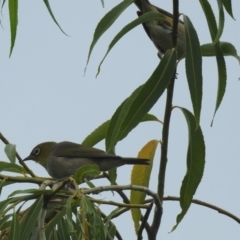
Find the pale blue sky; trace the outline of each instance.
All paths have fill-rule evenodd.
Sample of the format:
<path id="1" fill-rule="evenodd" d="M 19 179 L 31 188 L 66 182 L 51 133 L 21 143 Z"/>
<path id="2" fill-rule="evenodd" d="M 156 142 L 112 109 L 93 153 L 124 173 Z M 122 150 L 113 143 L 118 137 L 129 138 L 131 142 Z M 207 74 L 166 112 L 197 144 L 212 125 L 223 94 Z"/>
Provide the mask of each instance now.
<path id="1" fill-rule="evenodd" d="M 92 1 L 54 1 L 50 2 L 54 13 L 61 26 L 70 37 L 64 35 L 51 19 L 42 1 L 19 1 L 19 23 L 16 44 L 12 55 L 9 60 L 10 39 L 7 4 L 4 8 L 1 18 L 3 26 L 0 31 L 1 44 L 0 53 L 1 72 L 0 105 L 1 112 L 0 130 L 11 142 L 17 145 L 17 150 L 22 157 L 26 157 L 34 146 L 38 143 L 51 140 L 80 142 L 92 131 L 102 123 L 110 118 L 120 103 L 151 75 L 158 63 L 157 51 L 140 26 L 122 39 L 115 47 L 104 62 L 100 75 L 95 79 L 98 64 L 106 52 L 109 42 L 124 25 L 136 18 L 137 8 L 133 5 L 123 14 L 99 42 L 93 52 L 85 77 L 83 75 L 88 51 L 96 25 L 106 12 L 107 12 L 120 1 L 105 1 L 105 8 L 101 7 L 100 0 Z M 214 204 L 240 216 L 240 192 L 239 188 L 240 176 L 240 134 L 239 121 L 240 83 L 238 79 L 240 75 L 239 63 L 229 56 L 226 60 L 228 78 L 227 89 L 222 105 L 216 115 L 213 127 L 210 127 L 214 109 L 217 89 L 217 75 L 216 60 L 212 58 L 204 58 L 203 63 L 204 86 L 201 122 L 206 144 L 206 165 L 203 179 L 194 198 Z M 178 202 L 164 202 L 164 213 L 158 239 L 175 240 L 213 240 L 240 239 L 240 226 L 231 219 L 212 210 L 200 206 L 192 205 L 187 215 L 174 233 L 169 234 L 180 208 Z M 165 195 L 177 196 L 186 170 L 186 156 L 188 136 L 185 119 L 179 110 L 174 110 L 171 121 L 169 159 L 167 170 Z M 156 123 L 143 123 L 130 133 L 127 138 L 117 145 L 117 154 L 124 156 L 136 156 L 141 147 L 150 140 L 161 138 L 161 126 Z M 198 32 L 201 44 L 209 42 L 210 37 L 204 17 L 198 1 L 180 1 L 180 11 L 189 16 Z M 173 104 L 192 110 L 185 74 L 184 60 L 179 64 Z M 226 15 L 225 31 L 221 40 L 233 43 L 240 54 L 240 19 L 238 19 L 239 1 L 233 0 L 233 9 L 236 21 Z M 130 214 L 127 214 L 115 221 L 126 240 L 135 238 Z M 129 184 L 131 166 L 124 166 L 118 170 L 118 184 Z M 150 112 L 163 119 L 165 94 Z M 150 189 L 156 190 L 159 161 L 159 150 L 158 148 Z M 28 165 L 37 175 L 48 176 L 46 172 L 41 166 L 29 161 Z M 171 1 L 161 1 L 161 8 L 171 11 Z M 6 160 L 4 145 L 0 142 L 0 160 Z M 9 193 L 13 189 L 4 189 L 1 200 Z M 104 149 L 104 143 L 100 143 L 98 147 Z M 155 0 L 154 4 L 160 6 L 159 1 Z M 217 6 L 213 5 L 216 14 Z M 112 199 L 112 193 L 108 195 Z"/>

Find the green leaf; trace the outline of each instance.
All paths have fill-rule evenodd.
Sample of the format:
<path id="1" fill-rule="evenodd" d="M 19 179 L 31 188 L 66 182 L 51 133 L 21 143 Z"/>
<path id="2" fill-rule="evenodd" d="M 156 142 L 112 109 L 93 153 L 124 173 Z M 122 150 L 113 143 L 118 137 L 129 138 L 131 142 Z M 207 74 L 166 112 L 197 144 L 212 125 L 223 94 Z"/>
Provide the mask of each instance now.
<path id="1" fill-rule="evenodd" d="M 114 239 L 116 232 L 116 227 L 111 221 L 112 217 L 121 209 L 119 208 L 117 208 L 113 210 L 104 220 L 105 224 L 104 227 L 104 231 L 105 239 L 109 233 L 110 235 L 113 239 Z"/>
<path id="2" fill-rule="evenodd" d="M 50 232 L 54 229 L 55 225 L 59 223 L 60 219 L 62 219 L 66 212 L 66 208 L 65 207 L 63 208 L 59 211 L 58 209 L 58 213 L 47 223 L 46 228 L 46 237 L 49 236 Z"/>
<path id="3" fill-rule="evenodd" d="M 237 59 L 240 65 L 240 57 L 237 53 L 237 52 L 236 48 L 230 43 L 228 42 L 219 42 L 219 44 L 221 51 L 224 56 L 231 56 Z M 216 56 L 214 45 L 211 43 L 207 43 L 209 44 L 203 44 L 201 47 L 201 51 L 203 56 L 209 57 Z"/>
<path id="4" fill-rule="evenodd" d="M 191 97 L 195 117 L 197 125 L 196 127 L 198 127 L 200 122 L 200 117 L 202 101 L 202 60 L 201 55 L 200 46 L 197 34 L 190 20 L 187 16 L 184 16 L 185 35 L 186 41 L 186 51 L 185 55 L 186 59 L 186 71 L 187 79 Z"/>
<path id="5" fill-rule="evenodd" d="M 223 9 L 222 0 L 217 0 L 218 4 L 219 14 L 219 18 L 218 31 L 216 36 L 213 42 L 213 44 L 217 44 L 215 43 L 219 42 L 219 40 L 221 36 L 223 31 L 225 18 L 224 17 L 224 13 Z"/>
<path id="6" fill-rule="evenodd" d="M 10 21 L 11 37 L 11 42 L 10 53 L 9 57 L 11 56 L 13 48 L 15 43 L 17 31 L 18 19 L 18 0 L 9 0 L 9 13 Z"/>
<path id="7" fill-rule="evenodd" d="M 146 83 L 136 89 L 118 108 L 112 117 L 109 126 L 106 137 L 106 148 L 107 152 L 111 151 L 115 146 L 117 142 L 127 136 L 130 131 L 137 126 L 142 119 L 149 111 L 154 105 L 161 96 L 171 80 L 173 76 L 175 70 L 176 64 L 176 54 L 175 50 L 168 50 L 151 76 Z"/>
<path id="8" fill-rule="evenodd" d="M 23 190 L 17 190 L 13 192 L 9 195 L 9 197 L 19 194 L 34 194 L 39 195 L 52 193 L 53 190 L 49 190 L 33 189 L 27 189 Z"/>
<path id="9" fill-rule="evenodd" d="M 88 164 L 83 166 L 78 169 L 74 176 L 75 179 L 78 184 L 84 181 L 84 179 L 89 177 L 92 178 L 90 177 L 95 177 L 99 175 L 100 173 L 98 165 L 94 164 Z"/>
<path id="10" fill-rule="evenodd" d="M 6 181 L 5 179 L 4 179 L 0 181 L 0 194 L 1 196 L 2 189 L 5 185 Z"/>
<path id="11" fill-rule="evenodd" d="M 216 57 L 218 69 L 218 89 L 216 103 L 215 109 L 214 113 L 213 118 L 214 119 L 216 112 L 220 106 L 221 103 L 223 99 L 225 92 L 227 79 L 225 61 L 222 54 L 219 41 L 214 44 L 214 49 Z M 216 38 L 218 33 L 216 23 L 215 17 L 213 12 L 211 6 L 207 0 L 201 0 L 202 7 L 206 16 L 211 36 L 213 42 L 214 42 Z M 211 125 L 212 123 L 213 125 L 213 120 L 212 121 Z"/>
<path id="12" fill-rule="evenodd" d="M 96 144 L 104 139 L 109 125 L 110 120 L 108 120 L 102 124 L 86 137 L 82 143 L 83 145 L 88 146 L 92 146 L 96 145 Z"/>
<path id="13" fill-rule="evenodd" d="M 105 139 L 106 134 L 109 126 L 110 120 L 108 120 L 102 124 L 98 127 L 91 133 L 86 137 L 82 143 L 82 145 L 89 146 L 93 146 L 95 145 L 104 139 Z M 147 114 L 142 118 L 141 122 L 152 121 L 154 121 L 162 123 L 157 117 L 151 114 Z"/>
<path id="14" fill-rule="evenodd" d="M 218 87 L 216 103 L 212 121 L 211 124 L 212 126 L 214 119 L 215 115 L 223 99 L 225 93 L 227 81 L 227 77 L 225 61 L 218 43 L 214 47 L 217 61 L 218 69 Z"/>
<path id="15" fill-rule="evenodd" d="M 234 19 L 233 12 L 232 11 L 232 7 L 231 0 L 222 0 L 222 2 L 226 10 L 230 16 Z"/>
<path id="16" fill-rule="evenodd" d="M 7 144 L 4 149 L 5 152 L 7 156 L 11 163 L 15 164 L 16 154 L 16 145 L 12 144 Z"/>
<path id="17" fill-rule="evenodd" d="M 58 232 L 59 240 L 68 240 L 72 239 L 70 237 L 70 235 L 68 231 L 68 227 L 64 218 L 63 216 L 58 223 Z"/>
<path id="18" fill-rule="evenodd" d="M 20 198 L 9 198 L 0 202 L 0 217 L 2 217 L 2 214 L 6 207 L 10 204 L 15 202 Z"/>
<path id="19" fill-rule="evenodd" d="M 68 198 L 66 205 L 66 218 L 68 227 L 68 231 L 71 233 L 74 232 L 74 229 L 72 221 L 73 221 L 72 218 L 72 209 L 71 205 L 73 197 L 74 196 L 72 196 Z"/>
<path id="20" fill-rule="evenodd" d="M 13 214 L 11 226 L 10 234 L 8 238 L 8 240 L 15 240 L 19 239 L 20 229 L 20 225 L 18 220 L 18 216 L 15 211 Z"/>
<path id="21" fill-rule="evenodd" d="M 0 230 L 2 231 L 3 230 L 2 226 L 7 222 L 10 217 L 12 217 L 12 214 L 7 214 L 9 215 L 5 215 L 5 216 L 0 218 Z"/>
<path id="22" fill-rule="evenodd" d="M 96 28 L 94 34 L 92 42 L 90 46 L 88 56 L 86 65 L 84 73 L 86 70 L 88 63 L 90 59 L 91 54 L 94 47 L 100 38 L 107 30 L 116 20 L 122 13 L 134 0 L 125 0 L 123 1 L 112 9 L 101 19 Z"/>
<path id="23" fill-rule="evenodd" d="M 47 8 L 47 10 L 48 10 L 50 15 L 55 23 L 64 34 L 68 36 L 63 30 L 59 24 L 54 16 L 53 12 L 52 11 L 48 0 L 43 0 Z"/>
<path id="24" fill-rule="evenodd" d="M 125 26 L 114 38 L 109 45 L 108 49 L 104 57 L 101 61 L 98 68 L 98 71 L 96 75 L 97 77 L 100 72 L 100 69 L 103 62 L 107 56 L 110 51 L 114 46 L 124 35 L 137 26 L 147 21 L 156 20 L 160 20 L 158 21 L 164 20 L 167 18 L 163 16 L 163 14 L 156 12 L 150 11 L 152 12 L 149 12 L 145 13 L 130 23 Z"/>
<path id="25" fill-rule="evenodd" d="M 191 112 L 184 108 L 180 108 L 184 114 L 188 127 L 189 139 L 187 155 L 187 171 L 185 176 L 183 180 L 180 192 L 180 204 L 182 211 L 177 217 L 177 224 L 173 227 L 172 231 L 176 229 L 176 228 L 183 218 L 187 212 L 191 204 L 191 202 L 201 180 L 203 175 L 205 162 L 205 145 L 203 136 L 202 131 L 200 125 L 196 130 L 196 123 L 194 117 Z"/>
<path id="26" fill-rule="evenodd" d="M 203 10 L 205 14 L 205 15 L 208 25 L 212 40 L 213 41 L 214 41 L 218 31 L 215 17 L 212 9 L 210 4 L 209 4 L 208 0 L 200 0 L 201 5 Z"/>
<path id="27" fill-rule="evenodd" d="M 160 141 L 156 140 L 151 140 L 141 149 L 138 155 L 138 158 L 145 158 L 150 159 L 150 165 L 148 166 L 134 165 L 131 176 L 131 185 L 135 185 L 148 187 L 149 185 L 150 177 L 152 169 L 154 156 L 155 156 L 156 149 Z M 146 196 L 146 192 L 135 191 L 131 190 L 130 199 L 130 203 L 133 204 L 142 204 Z M 133 220 L 136 233 L 138 232 L 140 224 L 139 224 L 141 217 L 141 213 L 140 209 L 136 208 L 131 208 L 132 218 Z"/>
<path id="28" fill-rule="evenodd" d="M 11 163 L 4 162 L 0 162 L 0 172 L 5 171 L 13 172 L 18 173 L 25 174 L 27 173 L 26 169 L 19 165 Z"/>
<path id="29" fill-rule="evenodd" d="M 39 197 L 27 211 L 22 220 L 20 226 L 21 231 L 20 234 L 20 239 L 23 240 L 29 239 L 30 234 L 31 236 L 32 231 L 35 226 L 37 222 L 40 211 L 42 207 L 43 199 L 42 195 L 41 197 Z"/>

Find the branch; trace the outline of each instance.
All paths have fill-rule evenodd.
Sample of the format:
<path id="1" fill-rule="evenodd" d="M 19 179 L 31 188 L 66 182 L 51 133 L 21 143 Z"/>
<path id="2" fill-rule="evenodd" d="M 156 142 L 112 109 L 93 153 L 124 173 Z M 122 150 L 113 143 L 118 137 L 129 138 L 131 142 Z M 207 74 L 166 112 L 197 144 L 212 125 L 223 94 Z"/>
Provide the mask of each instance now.
<path id="1" fill-rule="evenodd" d="M 240 218 L 239 218 L 231 213 L 223 209 L 216 206 L 200 200 L 194 199 L 193 198 L 191 202 L 195 204 L 201 205 L 214 210 L 218 211 L 218 212 L 227 216 L 231 218 L 236 221 L 236 222 L 240 224 Z M 164 197 L 163 201 L 180 201 L 180 198 L 179 197 L 169 196 L 168 197 Z"/>
<path id="2" fill-rule="evenodd" d="M 21 182 L 25 182 L 32 183 L 41 184 L 45 181 L 50 179 L 47 178 L 35 177 L 23 177 L 19 176 L 15 177 L 16 176 L 11 176 L 0 174 L 0 179 L 1 179 L 11 182 L 16 182 L 14 183 Z"/>
<path id="3" fill-rule="evenodd" d="M 16 150 L 16 156 L 19 161 L 19 162 L 26 170 L 32 177 L 36 177 L 36 176 L 28 167 L 25 163 L 20 156 Z M 0 139 L 3 140 L 1 141 L 7 145 L 8 143 L 9 145 L 9 141 L 3 136 L 1 132 L 0 133 Z"/>
<path id="4" fill-rule="evenodd" d="M 122 203 L 111 201 L 109 201 L 97 199 L 90 198 L 90 201 L 101 204 L 101 205 L 104 204 L 116 206 L 123 208 L 138 208 L 149 209 L 150 207 L 150 205 L 142 204 L 130 204 L 130 203 L 128 204 Z"/>
<path id="5" fill-rule="evenodd" d="M 166 105 L 165 109 L 164 122 L 162 132 L 161 156 L 160 161 L 160 166 L 158 180 L 158 195 L 160 200 L 162 201 L 163 199 L 164 194 L 165 178 L 167 162 L 168 147 L 169 129 L 171 115 L 172 107 L 172 103 L 174 88 L 176 72 L 176 69 L 171 81 L 167 89 Z M 173 17 L 172 38 L 172 47 L 176 49 L 177 38 L 178 16 L 179 16 L 178 11 L 178 0 L 173 0 Z"/>

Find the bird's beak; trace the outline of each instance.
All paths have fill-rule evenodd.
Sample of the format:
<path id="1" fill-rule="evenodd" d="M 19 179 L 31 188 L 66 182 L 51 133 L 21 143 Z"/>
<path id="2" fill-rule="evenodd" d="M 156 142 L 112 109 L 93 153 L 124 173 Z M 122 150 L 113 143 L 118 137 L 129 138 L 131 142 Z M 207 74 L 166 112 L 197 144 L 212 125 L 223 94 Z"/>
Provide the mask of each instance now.
<path id="1" fill-rule="evenodd" d="M 23 161 L 32 160 L 33 159 L 31 155 L 29 155 L 29 156 L 23 159 Z"/>

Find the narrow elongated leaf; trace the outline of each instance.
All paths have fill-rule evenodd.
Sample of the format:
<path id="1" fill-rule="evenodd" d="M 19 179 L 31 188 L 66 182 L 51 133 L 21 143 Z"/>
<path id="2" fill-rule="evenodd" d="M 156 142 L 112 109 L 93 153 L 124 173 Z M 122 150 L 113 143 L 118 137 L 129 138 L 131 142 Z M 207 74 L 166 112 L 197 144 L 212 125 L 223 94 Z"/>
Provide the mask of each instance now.
<path id="1" fill-rule="evenodd" d="M 215 109 L 213 116 L 213 120 L 214 118 L 216 113 L 223 99 L 225 92 L 226 85 L 227 81 L 226 69 L 225 62 L 223 55 L 220 48 L 220 44 L 219 42 L 215 42 L 214 47 L 214 49 L 216 57 L 218 69 L 218 89 L 216 102 Z M 217 34 L 217 27 L 215 17 L 213 12 L 211 6 L 207 0 L 200 0 L 203 9 L 207 20 L 211 36 L 213 42 L 215 41 Z M 213 125 L 213 121 L 212 119 L 212 123 Z"/>
<path id="2" fill-rule="evenodd" d="M 50 190 L 46 189 L 48 190 L 34 189 L 27 189 L 23 190 L 17 190 L 13 192 L 9 195 L 9 197 L 19 194 L 36 194 L 38 195 L 51 193 L 53 190 Z"/>
<path id="3" fill-rule="evenodd" d="M 154 105 L 161 96 L 164 91 L 167 87 L 173 76 L 175 70 L 176 64 L 176 54 L 175 50 L 168 50 L 153 73 L 151 77 L 147 81 L 147 82 L 134 91 L 120 106 L 116 111 L 113 116 L 109 125 L 108 131 L 106 137 L 106 149 L 108 152 L 113 149 L 117 142 L 125 137 L 131 130 L 137 126 L 142 119 L 149 111 Z"/>
<path id="4" fill-rule="evenodd" d="M 219 44 L 221 51 L 224 56 L 231 56 L 237 59 L 240 65 L 240 57 L 237 53 L 237 51 L 235 47 L 231 43 L 227 42 L 219 42 Z M 203 44 L 201 47 L 201 51 L 203 56 L 209 57 L 216 56 L 215 49 L 212 43 L 207 43 L 209 44 Z"/>
<path id="5" fill-rule="evenodd" d="M 88 146 L 93 146 L 95 145 L 104 139 L 105 139 L 106 134 L 109 126 L 110 120 L 108 120 L 102 124 L 98 127 L 91 133 L 86 137 L 82 143 L 83 145 Z M 162 123 L 157 117 L 151 114 L 147 114 L 142 118 L 141 122 L 152 121 L 154 121 Z"/>
<path id="6" fill-rule="evenodd" d="M 50 233 L 53 229 L 58 222 L 59 224 L 60 219 L 62 219 L 66 212 L 66 208 L 64 206 L 61 211 L 60 211 L 47 223 L 46 228 L 46 234 L 47 240 Z"/>
<path id="7" fill-rule="evenodd" d="M 114 238 L 116 233 L 116 226 L 111 222 L 112 216 L 116 214 L 119 210 L 119 208 L 115 209 L 104 219 L 105 225 L 104 224 L 104 229 L 105 239 L 107 236 L 107 234 L 110 234 L 111 237 Z"/>
<path id="8" fill-rule="evenodd" d="M 12 218 L 12 214 L 7 214 L 9 215 L 5 215 L 5 216 L 0 218 L 0 230 L 3 230 L 2 225 L 3 227 L 4 223 L 6 223 L 11 216 Z"/>
<path id="9" fill-rule="evenodd" d="M 114 46 L 124 35 L 137 26 L 147 21 L 156 20 L 165 20 L 166 16 L 165 18 L 164 15 L 158 12 L 156 12 L 150 11 L 152 12 L 148 12 L 142 15 L 130 23 L 125 26 L 114 38 L 111 42 L 106 53 L 104 57 L 101 61 L 98 68 L 98 72 L 97 72 L 96 76 L 100 73 L 100 69 L 103 62 L 107 56 L 110 51 Z"/>
<path id="10" fill-rule="evenodd" d="M 68 230 L 71 234 L 74 231 L 74 227 L 72 221 L 73 221 L 72 218 L 72 207 L 71 205 L 73 196 L 72 198 L 72 196 L 68 198 L 66 205 L 66 219 L 68 227 Z"/>
<path id="11" fill-rule="evenodd" d="M 215 43 L 219 42 L 219 40 L 222 34 L 224 26 L 224 22 L 225 20 L 223 7 L 222 2 L 222 0 L 217 0 L 218 4 L 219 14 L 219 18 L 218 31 L 216 35 L 215 40 L 214 39 L 213 44 L 217 44 Z"/>
<path id="12" fill-rule="evenodd" d="M 215 115 L 223 99 L 223 97 L 225 93 L 227 81 L 227 76 L 225 60 L 220 49 L 219 44 L 216 44 L 214 47 L 216 55 L 217 62 L 218 68 L 218 87 L 216 103 L 212 121 L 211 124 L 212 126 L 214 119 Z"/>
<path id="13" fill-rule="evenodd" d="M 134 0 L 125 0 L 123 1 L 112 9 L 101 19 L 96 28 L 94 34 L 92 42 L 90 46 L 88 56 L 86 65 L 85 70 L 85 72 L 93 49 L 96 44 L 100 38 L 107 30 L 116 20 L 122 13 Z"/>
<path id="14" fill-rule="evenodd" d="M 222 0 L 222 2 L 226 10 L 230 16 L 234 19 L 233 13 L 232 10 L 232 5 L 231 0 Z"/>
<path id="15" fill-rule="evenodd" d="M 150 165 L 148 166 L 134 165 L 132 170 L 131 179 L 131 185 L 136 185 L 148 187 L 149 185 L 150 177 L 152 169 L 153 161 L 155 155 L 156 149 L 160 141 L 156 140 L 151 140 L 141 149 L 138 155 L 138 158 L 146 158 L 150 159 Z M 130 198 L 131 205 L 132 204 L 142 204 L 145 198 L 146 194 L 146 193 L 138 191 L 131 191 Z M 141 217 L 141 213 L 140 209 L 136 208 L 131 208 L 132 217 L 134 222 L 135 229 L 136 233 L 139 229 L 139 224 Z"/>
<path id="16" fill-rule="evenodd" d="M 11 40 L 10 55 L 8 56 L 11 56 L 13 48 L 15 43 L 17 31 L 18 19 L 18 0 L 9 0 L 9 10 L 10 24 Z"/>
<path id="17" fill-rule="evenodd" d="M 64 34 L 68 36 L 63 30 L 57 21 L 52 11 L 48 0 L 43 0 L 47 8 L 47 10 L 48 10 L 50 15 L 55 23 Z"/>
<path id="18" fill-rule="evenodd" d="M 64 218 L 63 219 L 62 217 L 58 223 L 58 232 L 59 240 L 68 240 L 72 239 L 70 237 L 70 235 L 68 231 L 68 227 L 66 222 Z"/>
<path id="19" fill-rule="evenodd" d="M 2 213 L 8 205 L 17 201 L 19 199 L 17 198 L 9 198 L 0 202 L 0 216 L 2 217 L 1 213 L 2 215 Z"/>
<path id="20" fill-rule="evenodd" d="M 7 144 L 4 149 L 5 152 L 7 156 L 11 163 L 15 164 L 16 154 L 16 145 L 12 144 Z"/>
<path id="21" fill-rule="evenodd" d="M 202 131 L 200 125 L 196 130 L 196 123 L 194 117 L 191 112 L 184 108 L 180 108 L 184 115 L 188 126 L 189 138 L 188 148 L 187 155 L 187 169 L 186 174 L 183 180 L 180 192 L 180 204 L 182 211 L 177 217 L 177 224 L 173 227 L 172 231 L 176 229 L 176 228 L 183 218 L 188 210 L 191 204 L 191 202 L 201 180 L 203 175 L 205 162 L 205 145 L 203 136 Z"/>
<path id="22" fill-rule="evenodd" d="M 185 52 L 186 59 L 185 64 L 186 62 L 186 69 L 187 79 L 189 87 L 195 117 L 197 125 L 196 127 L 199 127 L 201 109 L 202 99 L 202 60 L 201 55 L 200 46 L 197 34 L 190 20 L 187 16 L 184 16 L 185 33 L 186 43 L 186 54 Z"/>
<path id="23" fill-rule="evenodd" d="M 19 239 L 20 229 L 20 225 L 18 220 L 18 216 L 15 211 L 13 214 L 11 226 L 10 234 L 8 238 L 8 240 L 15 240 Z"/>
<path id="24" fill-rule="evenodd" d="M 91 177 L 95 177 L 100 174 L 99 168 L 98 165 L 94 164 L 90 164 L 83 166 L 78 169 L 74 176 L 75 179 L 78 184 L 84 181 L 85 178 Z"/>
<path id="25" fill-rule="evenodd" d="M 20 235 L 20 239 L 23 240 L 29 239 L 29 237 L 31 234 L 31 233 L 37 222 L 40 211 L 42 207 L 43 199 L 42 195 L 41 197 L 39 197 L 27 211 L 27 212 L 26 216 L 25 214 L 20 224 L 20 228 L 21 230 Z"/>
<path id="26" fill-rule="evenodd" d="M 4 179 L 0 181 L 0 194 L 1 196 L 2 189 L 5 185 L 6 180 Z"/>
<path id="27" fill-rule="evenodd" d="M 27 173 L 26 169 L 19 165 L 12 163 L 4 162 L 0 162 L 0 172 L 2 171 L 6 171 L 18 173 L 25 174 Z"/>

